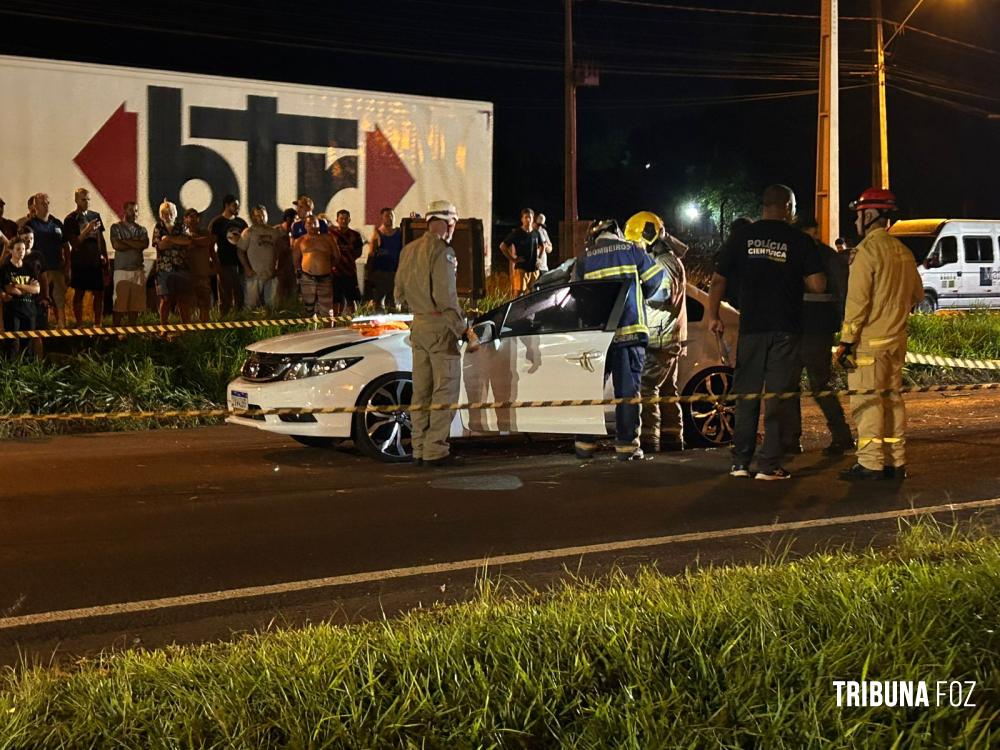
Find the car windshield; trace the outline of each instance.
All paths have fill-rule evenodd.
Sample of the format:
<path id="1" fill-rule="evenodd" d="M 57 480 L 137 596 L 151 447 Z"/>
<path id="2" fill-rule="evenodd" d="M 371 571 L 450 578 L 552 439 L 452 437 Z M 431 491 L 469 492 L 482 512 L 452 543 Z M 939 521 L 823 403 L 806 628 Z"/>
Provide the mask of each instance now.
<path id="1" fill-rule="evenodd" d="M 913 254 L 918 264 L 924 262 L 930 253 L 936 239 L 936 235 L 896 235 L 896 237 L 906 245 Z"/>

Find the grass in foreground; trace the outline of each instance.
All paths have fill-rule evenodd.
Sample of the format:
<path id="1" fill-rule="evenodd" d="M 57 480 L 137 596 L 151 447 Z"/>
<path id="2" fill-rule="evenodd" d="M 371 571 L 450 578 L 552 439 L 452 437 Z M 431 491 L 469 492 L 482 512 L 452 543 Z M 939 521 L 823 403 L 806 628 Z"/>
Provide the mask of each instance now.
<path id="1" fill-rule="evenodd" d="M 398 620 L 347 627 L 322 626 L 246 637 L 233 644 L 126 653 L 84 663 L 69 673 L 35 670 L 0 678 L 0 748 L 157 747 L 257 748 L 352 747 L 792 748 L 995 747 L 1000 740 L 1000 635 L 1000 541 L 946 537 L 922 524 L 903 534 L 892 553 L 824 554 L 791 563 L 709 570 L 669 578 L 652 571 L 507 598 L 487 584 L 474 603 L 413 613 Z M 977 681 L 976 708 L 837 708 L 833 679 Z"/>

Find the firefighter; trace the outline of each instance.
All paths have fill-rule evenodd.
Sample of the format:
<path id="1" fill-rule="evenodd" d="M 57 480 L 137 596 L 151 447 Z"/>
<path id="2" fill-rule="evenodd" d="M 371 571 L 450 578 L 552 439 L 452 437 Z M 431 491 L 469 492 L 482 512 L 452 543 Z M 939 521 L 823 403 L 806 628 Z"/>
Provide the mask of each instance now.
<path id="1" fill-rule="evenodd" d="M 686 276 L 682 260 L 688 249 L 687 245 L 667 232 L 662 219 L 652 212 L 645 211 L 635 214 L 626 222 L 625 237 L 646 250 L 664 273 L 660 289 L 647 300 L 647 321 L 649 338 L 640 385 L 642 398 L 674 397 L 678 395 L 678 375 L 679 357 L 686 355 L 687 325 L 686 298 Z M 683 416 L 680 404 L 642 404 L 640 445 L 644 452 L 683 451 Z"/>
<path id="2" fill-rule="evenodd" d="M 402 249 L 394 286 L 394 296 L 398 305 L 407 305 L 413 314 L 409 341 L 412 351 L 413 405 L 452 404 L 458 401 L 460 390 L 460 365 L 459 342 L 465 337 L 470 343 L 470 351 L 475 349 L 475 335 L 469 330 L 457 296 L 456 281 L 457 258 L 450 244 L 457 222 L 457 208 L 447 201 L 431 202 L 426 215 L 428 231 Z M 448 439 L 454 412 L 450 410 L 416 410 L 411 413 L 412 433 L 411 442 L 414 461 L 419 466 L 437 467 L 458 464 L 458 458 L 450 453 Z"/>
<path id="3" fill-rule="evenodd" d="M 853 390 L 881 389 L 898 391 L 902 385 L 902 370 L 906 354 L 908 317 L 912 307 L 923 299 L 923 288 L 914 257 L 906 246 L 887 232 L 891 215 L 897 208 L 895 196 L 888 190 L 873 187 L 866 190 L 849 207 L 857 212 L 856 227 L 861 238 L 850 274 L 844 320 L 835 360 L 848 371 L 848 387 Z M 851 397 L 851 407 L 858 434 L 857 464 L 841 473 L 841 478 L 849 480 L 902 479 L 906 477 L 905 436 L 905 407 L 900 393 L 889 395 L 860 395 Z"/>
<path id="4" fill-rule="evenodd" d="M 640 248 L 625 239 L 617 222 L 611 219 L 595 221 L 589 232 L 587 243 L 574 268 L 574 278 L 586 280 L 620 279 L 627 282 L 626 300 L 605 362 L 605 381 L 611 376 L 616 399 L 638 397 L 648 335 L 645 300 L 660 288 L 664 271 Z M 639 441 L 640 424 L 640 409 L 638 404 L 617 404 L 616 409 L 616 458 L 623 461 L 639 460 L 644 456 Z M 574 447 L 578 458 L 587 459 L 592 457 L 596 448 L 596 437 L 578 436 Z"/>

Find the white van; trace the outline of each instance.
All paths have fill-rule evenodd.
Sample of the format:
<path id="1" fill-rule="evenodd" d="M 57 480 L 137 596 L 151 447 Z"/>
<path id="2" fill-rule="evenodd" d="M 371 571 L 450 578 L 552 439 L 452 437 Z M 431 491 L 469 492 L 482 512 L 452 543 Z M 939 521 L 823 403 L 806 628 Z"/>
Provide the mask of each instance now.
<path id="1" fill-rule="evenodd" d="M 1000 220 L 932 219 L 901 220 L 890 227 L 890 234 L 904 242 L 914 253 L 924 285 L 925 299 L 916 307 L 919 312 L 933 312 L 938 309 L 1000 308 L 1000 254 L 998 250 L 998 237 L 1000 233 Z"/>

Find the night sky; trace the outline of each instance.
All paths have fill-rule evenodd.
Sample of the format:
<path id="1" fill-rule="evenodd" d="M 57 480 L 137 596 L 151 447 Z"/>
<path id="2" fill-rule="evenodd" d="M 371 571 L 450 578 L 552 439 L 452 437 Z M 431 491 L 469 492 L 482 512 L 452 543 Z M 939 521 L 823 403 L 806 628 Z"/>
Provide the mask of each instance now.
<path id="1" fill-rule="evenodd" d="M 97 5 L 39 1 L 6 0 L 0 11 L 5 53 L 355 88 L 488 100 L 495 103 L 494 221 L 513 223 L 522 204 L 547 212 L 550 223 L 561 219 L 563 200 L 563 13 L 561 1 L 448 3 L 443 0 L 269 3 L 222 2 Z M 579 91 L 580 215 L 625 217 L 639 209 L 657 210 L 673 225 L 677 207 L 706 185 L 736 182 L 755 191 L 776 180 L 795 188 L 804 214 L 812 210 L 814 188 L 818 19 L 766 14 L 818 15 L 820 0 L 681 0 L 677 3 L 612 0 L 576 0 L 576 57 L 601 69 L 601 86 Z M 890 175 L 905 215 L 1000 218 L 1000 119 L 988 120 L 985 113 L 1000 113 L 1000 2 L 981 0 L 926 0 L 889 50 Z M 841 24 L 841 176 L 844 204 L 870 183 L 872 23 L 845 18 Z M 871 0 L 841 0 L 842 17 L 871 16 Z M 885 0 L 885 17 L 900 21 L 916 0 Z M 736 15 L 706 10 L 749 10 L 765 15 Z"/>

